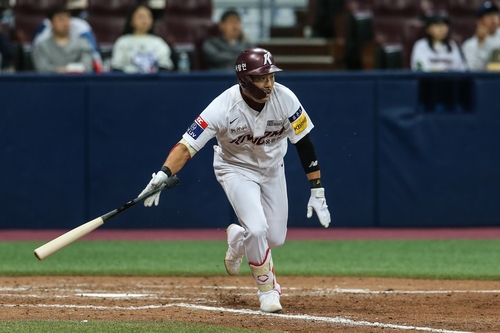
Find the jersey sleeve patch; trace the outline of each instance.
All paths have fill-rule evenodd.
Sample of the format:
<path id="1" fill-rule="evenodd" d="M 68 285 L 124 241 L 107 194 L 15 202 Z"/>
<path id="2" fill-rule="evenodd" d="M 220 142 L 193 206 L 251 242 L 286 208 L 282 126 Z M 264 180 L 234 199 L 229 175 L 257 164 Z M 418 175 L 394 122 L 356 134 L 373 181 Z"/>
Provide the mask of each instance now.
<path id="1" fill-rule="evenodd" d="M 302 111 L 302 107 L 300 106 L 298 110 L 291 116 L 288 118 L 290 123 L 292 124 L 301 116 L 303 112 Z"/>
<path id="2" fill-rule="evenodd" d="M 299 134 L 307 128 L 308 124 L 308 120 L 306 115 L 303 111 L 301 106 L 293 115 L 288 118 L 295 133 L 297 135 Z"/>
<path id="3" fill-rule="evenodd" d="M 191 137 L 196 140 L 203 132 L 208 126 L 208 123 L 200 116 L 198 116 L 195 120 L 188 128 L 186 132 Z"/>

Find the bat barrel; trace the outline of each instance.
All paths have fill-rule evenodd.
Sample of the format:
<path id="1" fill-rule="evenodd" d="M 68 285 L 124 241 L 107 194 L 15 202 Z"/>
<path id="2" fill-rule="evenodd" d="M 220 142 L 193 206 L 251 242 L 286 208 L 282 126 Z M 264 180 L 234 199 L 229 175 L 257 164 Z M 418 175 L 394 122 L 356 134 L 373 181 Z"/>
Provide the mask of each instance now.
<path id="1" fill-rule="evenodd" d="M 42 260 L 89 233 L 103 224 L 107 220 L 119 214 L 142 200 L 155 194 L 156 193 L 161 191 L 166 188 L 171 188 L 175 186 L 180 182 L 177 176 L 168 177 L 167 181 L 160 186 L 128 202 L 122 206 L 76 228 L 71 230 L 55 239 L 41 246 L 34 251 L 35 256 L 40 260 Z"/>
<path id="2" fill-rule="evenodd" d="M 100 226 L 104 223 L 103 219 L 99 217 L 80 226 L 76 228 L 71 230 L 64 234 L 45 244 L 34 250 L 34 253 L 38 260 L 42 260 L 82 237 L 94 230 Z"/>

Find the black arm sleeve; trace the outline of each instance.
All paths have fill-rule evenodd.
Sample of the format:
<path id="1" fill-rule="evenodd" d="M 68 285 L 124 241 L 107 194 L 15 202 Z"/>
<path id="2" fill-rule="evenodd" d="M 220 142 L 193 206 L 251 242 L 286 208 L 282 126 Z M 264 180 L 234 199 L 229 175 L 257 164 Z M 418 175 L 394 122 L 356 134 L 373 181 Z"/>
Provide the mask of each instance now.
<path id="1" fill-rule="evenodd" d="M 295 144 L 302 166 L 306 174 L 320 170 L 319 165 L 313 143 L 310 137 L 310 134 L 308 134 L 305 136 Z"/>

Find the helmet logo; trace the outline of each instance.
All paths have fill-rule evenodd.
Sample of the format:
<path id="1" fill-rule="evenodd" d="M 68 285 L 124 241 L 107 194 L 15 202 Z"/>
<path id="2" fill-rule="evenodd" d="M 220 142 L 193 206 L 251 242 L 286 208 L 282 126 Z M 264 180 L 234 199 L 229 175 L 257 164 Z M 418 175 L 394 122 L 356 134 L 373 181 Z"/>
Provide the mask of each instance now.
<path id="1" fill-rule="evenodd" d="M 271 55 L 270 52 L 266 52 L 268 53 L 264 54 L 264 61 L 263 65 L 268 65 L 266 64 L 272 65 L 272 62 L 270 58 Z"/>

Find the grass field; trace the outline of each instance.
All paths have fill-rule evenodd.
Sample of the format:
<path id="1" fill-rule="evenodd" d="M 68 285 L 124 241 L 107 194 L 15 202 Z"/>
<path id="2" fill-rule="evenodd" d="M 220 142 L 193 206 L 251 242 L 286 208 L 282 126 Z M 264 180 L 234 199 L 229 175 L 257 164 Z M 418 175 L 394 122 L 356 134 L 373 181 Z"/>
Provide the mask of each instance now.
<path id="1" fill-rule="evenodd" d="M 259 332 L 270 332 L 268 331 L 259 331 L 244 329 L 233 329 L 229 332 L 227 327 L 222 328 L 217 326 L 191 324 L 167 321 L 142 322 L 92 321 L 87 322 L 79 321 L 69 321 L 41 320 L 33 321 L 9 321 L 3 322 L 0 328 L 0 332 L 15 332 L 24 333 L 30 332 L 43 333 L 66 332 L 95 333 L 115 333 L 130 332 L 153 333 L 171 332 L 182 333 L 197 333 L 201 332 L 210 333 L 223 333 L 227 332 L 234 333 Z"/>
<path id="2" fill-rule="evenodd" d="M 495 280 L 500 279 L 500 240 L 376 240 L 358 241 L 289 241 L 282 247 L 272 251 L 278 275 L 307 276 L 360 276 L 414 278 Z M 38 261 L 33 254 L 33 250 L 44 242 L 0 242 L 0 275 L 6 276 L 45 275 L 90 275 L 203 276 L 226 275 L 222 262 L 226 247 L 224 241 L 78 241 L 42 261 Z M 243 264 L 241 274 L 250 274 L 248 267 Z"/>

